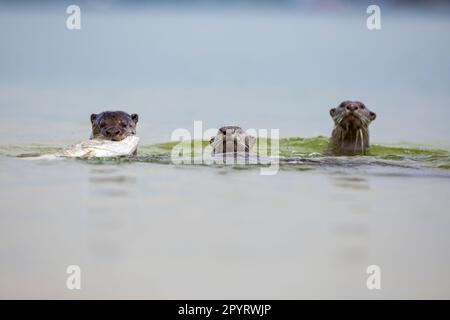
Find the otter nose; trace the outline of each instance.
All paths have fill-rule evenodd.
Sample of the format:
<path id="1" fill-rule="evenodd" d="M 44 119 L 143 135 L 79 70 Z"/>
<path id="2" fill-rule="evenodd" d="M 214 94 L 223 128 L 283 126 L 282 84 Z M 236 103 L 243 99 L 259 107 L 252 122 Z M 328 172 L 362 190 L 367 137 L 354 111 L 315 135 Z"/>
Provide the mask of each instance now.
<path id="1" fill-rule="evenodd" d="M 107 135 L 110 136 L 115 136 L 120 134 L 120 130 L 116 128 L 110 128 L 112 129 L 107 129 L 106 132 Z"/>
<path id="2" fill-rule="evenodd" d="M 356 105 L 351 104 L 346 106 L 346 110 L 350 111 L 354 111 L 358 110 L 358 106 Z"/>

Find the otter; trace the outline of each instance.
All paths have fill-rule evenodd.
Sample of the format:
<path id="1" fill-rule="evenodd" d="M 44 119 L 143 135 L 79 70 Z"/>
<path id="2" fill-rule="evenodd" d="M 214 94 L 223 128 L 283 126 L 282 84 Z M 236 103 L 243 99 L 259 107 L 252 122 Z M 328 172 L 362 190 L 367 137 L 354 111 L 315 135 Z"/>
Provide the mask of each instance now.
<path id="1" fill-rule="evenodd" d="M 92 126 L 92 131 L 90 139 L 95 139 L 115 141 L 120 141 L 131 135 L 136 135 L 136 125 L 139 118 L 137 114 L 129 114 L 125 112 L 121 111 L 106 111 L 98 114 L 92 114 L 90 118 Z"/>
<path id="2" fill-rule="evenodd" d="M 337 108 L 333 108 L 330 110 L 330 114 L 335 124 L 332 134 L 327 154 L 340 156 L 341 155 L 349 156 L 356 155 L 365 155 L 369 147 L 369 124 L 376 119 L 376 114 L 370 110 L 360 101 L 343 101 Z"/>
<path id="3" fill-rule="evenodd" d="M 235 126 L 224 126 L 219 129 L 215 137 L 212 138 L 209 142 L 213 148 L 213 155 L 218 153 L 237 152 L 244 152 L 248 153 L 256 142 L 256 138 L 247 134 L 241 127 Z"/>

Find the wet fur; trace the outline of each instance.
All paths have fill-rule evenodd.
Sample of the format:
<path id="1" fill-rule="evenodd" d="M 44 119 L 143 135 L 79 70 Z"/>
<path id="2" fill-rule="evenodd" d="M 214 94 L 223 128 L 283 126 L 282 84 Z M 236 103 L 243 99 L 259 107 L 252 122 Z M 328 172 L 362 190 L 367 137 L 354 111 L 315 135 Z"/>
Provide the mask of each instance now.
<path id="1" fill-rule="evenodd" d="M 330 114 L 335 124 L 332 134 L 327 152 L 328 155 L 344 156 L 361 155 L 366 155 L 369 147 L 369 125 L 376 118 L 376 114 L 368 109 L 362 102 L 356 101 L 344 101 L 336 108 L 330 109 Z"/>
<path id="2" fill-rule="evenodd" d="M 136 126 L 139 118 L 137 114 L 129 114 L 125 112 L 121 111 L 107 111 L 97 114 L 92 114 L 90 118 L 92 129 L 91 135 L 90 139 L 95 139 L 115 141 L 120 141 L 132 135 L 136 135 Z"/>
<path id="3" fill-rule="evenodd" d="M 248 153 L 254 144 L 256 140 L 253 136 L 248 136 L 245 132 L 241 127 L 235 126 L 224 126 L 219 129 L 217 135 L 209 141 L 213 147 L 213 155 L 217 152 L 214 146 L 218 144 L 218 143 L 222 143 L 222 149 L 231 152 L 238 152 L 237 140 L 234 141 L 234 146 L 233 150 L 227 150 L 226 145 L 231 136 L 240 135 L 245 136 L 244 140 L 245 142 L 245 146 L 244 148 L 246 153 Z"/>

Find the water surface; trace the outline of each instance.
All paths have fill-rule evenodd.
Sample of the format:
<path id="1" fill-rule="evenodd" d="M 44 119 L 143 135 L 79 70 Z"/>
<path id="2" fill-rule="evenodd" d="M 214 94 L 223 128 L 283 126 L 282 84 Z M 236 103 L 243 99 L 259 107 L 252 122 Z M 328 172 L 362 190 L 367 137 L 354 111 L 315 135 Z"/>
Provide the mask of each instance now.
<path id="1" fill-rule="evenodd" d="M 365 8 L 330 12 L 305 12 L 300 10 L 186 9 L 155 8 L 118 10 L 107 7 L 83 7 L 82 31 L 74 32 L 65 29 L 65 7 L 4 8 L 0 12 L 0 298 L 450 298 L 449 175 L 450 62 L 449 16 L 445 13 L 385 9 L 382 30 L 373 33 L 365 28 Z M 176 128 L 192 129 L 194 120 L 202 120 L 206 129 L 234 123 L 247 128 L 280 129 L 282 161 L 278 175 L 262 176 L 258 167 L 174 165 L 170 163 L 170 135 Z M 85 140 L 90 134 L 89 114 L 107 109 L 122 109 L 139 114 L 138 132 L 142 142 L 137 157 L 118 159 L 90 159 L 32 160 L 34 156 L 56 152 L 65 146 Z M 346 98 L 363 100 L 378 115 L 371 127 L 372 150 L 370 156 L 346 158 L 324 157 L 322 152 L 333 125 L 328 110 Z M 373 263 L 382 269 L 382 291 L 369 291 L 366 287 L 366 268 Z M 75 264 L 82 268 L 82 290 L 66 290 L 66 266 Z"/>

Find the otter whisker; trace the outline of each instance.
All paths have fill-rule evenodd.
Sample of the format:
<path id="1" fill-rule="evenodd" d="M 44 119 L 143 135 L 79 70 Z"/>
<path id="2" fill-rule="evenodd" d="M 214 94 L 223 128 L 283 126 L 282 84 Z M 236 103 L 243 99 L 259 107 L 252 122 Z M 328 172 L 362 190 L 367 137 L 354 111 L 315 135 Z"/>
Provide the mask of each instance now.
<path id="1" fill-rule="evenodd" d="M 357 132 L 354 146 L 354 153 L 356 153 L 357 146 L 358 142 L 359 134 L 358 136 L 359 130 L 358 133 Z"/>
<path id="2" fill-rule="evenodd" d="M 363 138 L 364 140 L 363 134 L 363 130 L 361 129 L 359 129 L 359 132 L 361 140 L 361 148 L 362 154 L 365 154 L 364 147 L 364 143 Z"/>
<path id="3" fill-rule="evenodd" d="M 344 117 L 344 115 L 340 114 L 336 116 L 335 115 L 334 120 L 336 124 L 340 124 L 342 121 Z"/>
<path id="4" fill-rule="evenodd" d="M 367 126 L 368 125 L 367 118 L 363 117 L 360 118 L 362 123 L 363 123 L 364 126 Z"/>

